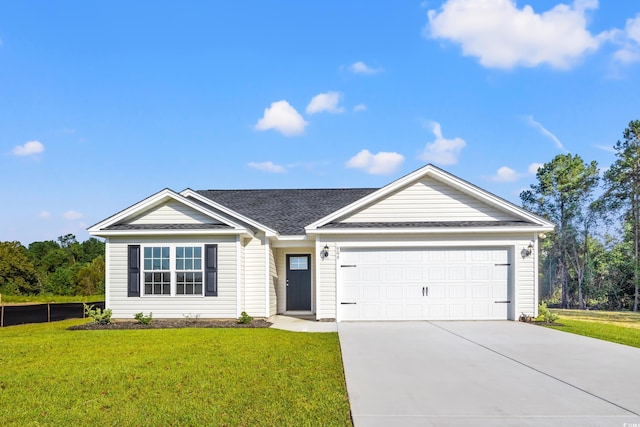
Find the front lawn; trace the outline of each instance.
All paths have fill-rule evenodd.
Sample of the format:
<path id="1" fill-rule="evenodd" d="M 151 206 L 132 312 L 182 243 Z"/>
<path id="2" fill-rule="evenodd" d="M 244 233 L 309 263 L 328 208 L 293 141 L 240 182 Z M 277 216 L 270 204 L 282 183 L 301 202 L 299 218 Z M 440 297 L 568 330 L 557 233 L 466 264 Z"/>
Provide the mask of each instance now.
<path id="1" fill-rule="evenodd" d="M 297 333 L 268 329 L 182 329 L 71 331 L 65 329 L 87 320 L 69 320 L 48 324 L 12 326 L 0 330 L 0 418 L 3 426 L 45 425 L 200 426 L 258 426 L 351 425 L 338 339 L 335 333 Z"/>
<path id="2" fill-rule="evenodd" d="M 568 310 L 552 309 L 551 311 L 560 316 L 557 326 L 549 326 L 555 329 L 627 345 L 636 347 L 640 347 L 640 313 L 626 312 L 593 311 L 579 310 Z"/>

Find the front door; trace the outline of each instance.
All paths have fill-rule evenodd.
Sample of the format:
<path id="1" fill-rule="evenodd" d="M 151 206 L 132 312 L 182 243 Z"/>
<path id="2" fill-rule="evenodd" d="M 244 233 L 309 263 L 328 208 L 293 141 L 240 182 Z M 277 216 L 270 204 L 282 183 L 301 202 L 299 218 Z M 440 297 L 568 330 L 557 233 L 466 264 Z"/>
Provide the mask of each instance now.
<path id="1" fill-rule="evenodd" d="M 311 311 L 311 255 L 286 255 L 286 311 Z"/>

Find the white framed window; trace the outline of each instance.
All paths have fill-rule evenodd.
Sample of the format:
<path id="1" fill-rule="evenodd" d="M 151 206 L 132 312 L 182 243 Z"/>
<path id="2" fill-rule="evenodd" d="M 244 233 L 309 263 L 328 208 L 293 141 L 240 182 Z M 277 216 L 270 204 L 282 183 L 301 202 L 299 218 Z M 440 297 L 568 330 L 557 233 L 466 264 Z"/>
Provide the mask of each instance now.
<path id="1" fill-rule="evenodd" d="M 176 248 L 176 295 L 203 295 L 202 249 L 200 246 L 180 246 Z"/>
<path id="2" fill-rule="evenodd" d="M 203 279 L 204 275 L 203 246 L 199 245 L 169 245 L 143 246 L 143 272 L 142 276 L 143 284 L 142 289 L 145 296 L 156 295 L 174 296 L 178 295 L 199 296 L 204 296 L 204 288 Z"/>
<path id="3" fill-rule="evenodd" d="M 157 246 L 155 247 L 145 247 L 143 253 L 143 271 L 144 285 L 143 287 L 145 295 L 171 295 L 170 248 L 165 246 Z"/>

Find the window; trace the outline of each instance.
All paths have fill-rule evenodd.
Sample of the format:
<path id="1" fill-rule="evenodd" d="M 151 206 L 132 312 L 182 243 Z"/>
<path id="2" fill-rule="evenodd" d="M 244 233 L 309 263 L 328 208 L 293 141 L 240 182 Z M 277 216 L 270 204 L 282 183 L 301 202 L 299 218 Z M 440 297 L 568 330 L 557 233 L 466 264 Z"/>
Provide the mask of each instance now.
<path id="1" fill-rule="evenodd" d="M 214 297 L 218 296 L 218 244 L 194 245 L 190 246 L 169 244 L 162 246 L 151 246 L 129 245 L 127 259 L 128 264 L 127 287 L 127 293 L 128 297 L 153 296 L 159 295 L 166 296 L 199 296 Z"/>
<path id="2" fill-rule="evenodd" d="M 203 284 L 202 261 L 202 247 L 176 247 L 176 295 L 202 295 Z"/>
<path id="3" fill-rule="evenodd" d="M 290 270 L 307 270 L 308 268 L 308 260 L 307 256 L 303 256 L 297 257 L 292 256 L 291 258 L 290 256 Z"/>
<path id="4" fill-rule="evenodd" d="M 147 295 L 170 295 L 171 291 L 170 266 L 170 247 L 144 247 L 144 261 L 143 265 L 144 277 L 144 293 Z"/>

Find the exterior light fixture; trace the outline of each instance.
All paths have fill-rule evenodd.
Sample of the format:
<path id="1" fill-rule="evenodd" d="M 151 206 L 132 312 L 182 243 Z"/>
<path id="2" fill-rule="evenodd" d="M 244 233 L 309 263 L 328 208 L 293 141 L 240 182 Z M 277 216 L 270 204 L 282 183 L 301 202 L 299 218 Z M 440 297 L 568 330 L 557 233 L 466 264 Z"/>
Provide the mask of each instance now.
<path id="1" fill-rule="evenodd" d="M 532 255 L 534 247 L 533 242 L 530 242 L 528 246 L 528 247 L 522 249 L 521 254 L 521 255 L 523 259 L 528 257 Z"/>
<path id="2" fill-rule="evenodd" d="M 329 249 L 328 245 L 325 244 L 324 248 L 320 251 L 320 257 L 323 259 L 327 258 L 329 255 Z"/>

